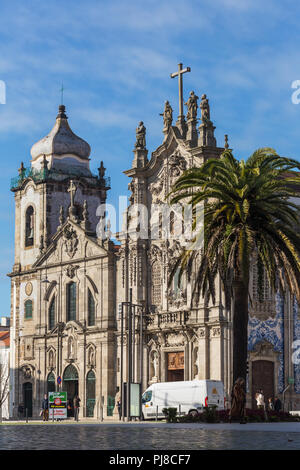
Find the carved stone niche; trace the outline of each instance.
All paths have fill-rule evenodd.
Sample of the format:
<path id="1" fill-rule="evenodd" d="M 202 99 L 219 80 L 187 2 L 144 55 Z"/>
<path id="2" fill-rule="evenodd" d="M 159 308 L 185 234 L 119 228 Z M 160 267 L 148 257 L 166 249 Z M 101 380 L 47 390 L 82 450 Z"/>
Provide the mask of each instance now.
<path id="1" fill-rule="evenodd" d="M 25 338 L 24 341 L 24 358 L 25 360 L 29 360 L 34 358 L 34 353 L 33 338 Z"/>
<path id="2" fill-rule="evenodd" d="M 89 345 L 87 349 L 87 363 L 89 368 L 95 368 L 96 362 L 96 351 L 94 345 Z"/>

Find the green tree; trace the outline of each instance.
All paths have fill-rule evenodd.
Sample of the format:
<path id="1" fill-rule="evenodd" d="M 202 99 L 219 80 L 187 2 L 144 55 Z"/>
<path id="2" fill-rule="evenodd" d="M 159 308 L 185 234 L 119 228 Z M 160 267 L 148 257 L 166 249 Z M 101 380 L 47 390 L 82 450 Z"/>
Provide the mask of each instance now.
<path id="1" fill-rule="evenodd" d="M 295 170 L 299 170 L 300 164 L 294 160 L 278 156 L 274 150 L 269 148 L 262 148 L 254 152 L 247 160 L 237 160 L 229 150 L 225 150 L 219 159 L 210 159 L 199 167 L 188 170 L 176 181 L 170 194 L 170 203 L 186 202 L 192 204 L 193 211 L 202 204 L 204 208 L 204 225 L 196 232 L 200 222 L 194 217 L 193 225 L 196 235 L 194 242 L 202 235 L 204 241 L 200 253 L 191 246 L 185 249 L 177 260 L 172 271 L 169 283 L 179 269 L 179 283 L 183 273 L 186 273 L 188 281 L 193 282 L 193 300 L 197 299 L 201 296 L 215 303 L 215 292 L 216 278 L 219 274 L 222 283 L 227 308 L 233 307 L 233 381 L 240 377 L 246 379 L 248 310 L 249 300 L 249 277 L 251 265 L 256 258 L 258 273 L 258 297 L 262 301 L 262 280 L 265 271 L 270 287 L 273 291 L 280 290 L 284 293 L 288 289 L 300 301 L 300 236 L 298 232 L 300 211 L 293 198 L 299 197 L 300 177 Z"/>

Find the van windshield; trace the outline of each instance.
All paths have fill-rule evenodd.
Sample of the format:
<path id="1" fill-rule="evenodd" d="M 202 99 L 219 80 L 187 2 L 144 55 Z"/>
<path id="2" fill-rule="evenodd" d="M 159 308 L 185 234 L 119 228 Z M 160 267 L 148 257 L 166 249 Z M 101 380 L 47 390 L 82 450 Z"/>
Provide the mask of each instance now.
<path id="1" fill-rule="evenodd" d="M 152 397 L 152 391 L 147 391 L 143 394 L 142 399 L 142 403 L 145 403 L 151 401 Z"/>

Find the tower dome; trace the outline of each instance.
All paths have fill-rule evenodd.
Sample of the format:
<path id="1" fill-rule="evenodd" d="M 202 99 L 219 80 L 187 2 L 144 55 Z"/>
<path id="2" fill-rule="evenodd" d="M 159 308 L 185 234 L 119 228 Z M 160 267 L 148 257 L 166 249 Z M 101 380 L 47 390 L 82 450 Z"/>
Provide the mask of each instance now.
<path id="1" fill-rule="evenodd" d="M 45 155 L 48 163 L 48 169 L 53 169 L 62 170 L 67 169 L 70 165 L 74 166 L 82 167 L 82 169 L 89 170 L 89 157 L 91 149 L 88 143 L 73 133 L 68 123 L 68 119 L 65 113 L 65 105 L 60 105 L 55 124 L 49 134 L 34 144 L 31 149 L 31 154 L 32 158 L 31 162 L 33 168 L 40 169 L 42 163 Z"/>

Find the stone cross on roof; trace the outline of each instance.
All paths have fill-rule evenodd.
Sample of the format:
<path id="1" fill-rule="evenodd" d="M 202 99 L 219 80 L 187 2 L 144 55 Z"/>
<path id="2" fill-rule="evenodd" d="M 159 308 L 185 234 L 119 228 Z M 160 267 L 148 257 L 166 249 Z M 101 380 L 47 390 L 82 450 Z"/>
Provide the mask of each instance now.
<path id="1" fill-rule="evenodd" d="M 178 76 L 179 96 L 179 118 L 184 116 L 183 109 L 183 79 L 182 75 L 187 72 L 188 72 L 192 71 L 190 67 L 186 67 L 184 70 L 182 67 L 182 63 L 179 63 L 178 66 L 178 71 L 174 73 L 171 73 L 169 77 L 174 78 Z"/>

